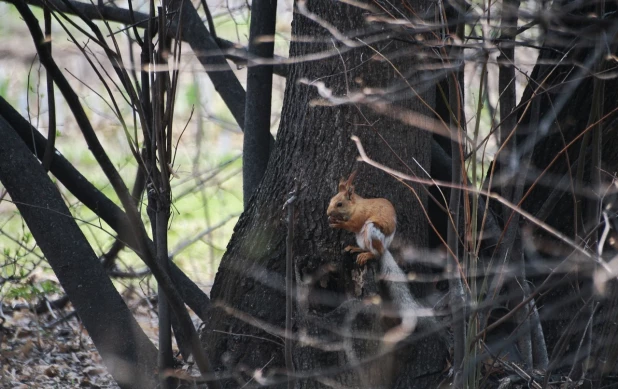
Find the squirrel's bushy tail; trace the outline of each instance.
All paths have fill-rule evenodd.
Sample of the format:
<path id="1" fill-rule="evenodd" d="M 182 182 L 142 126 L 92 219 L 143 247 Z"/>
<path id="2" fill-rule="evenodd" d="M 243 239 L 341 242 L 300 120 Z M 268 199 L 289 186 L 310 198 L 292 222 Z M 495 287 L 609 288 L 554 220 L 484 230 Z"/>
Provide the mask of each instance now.
<path id="1" fill-rule="evenodd" d="M 404 339 L 416 329 L 418 322 L 418 314 L 422 308 L 419 302 L 416 301 L 410 292 L 408 285 L 408 279 L 406 275 L 396 262 L 390 251 L 385 250 L 381 258 L 381 271 L 383 279 L 386 285 L 392 301 L 401 318 L 401 324 L 387 331 L 384 337 L 384 341 L 385 345 L 390 344 L 391 346 Z"/>

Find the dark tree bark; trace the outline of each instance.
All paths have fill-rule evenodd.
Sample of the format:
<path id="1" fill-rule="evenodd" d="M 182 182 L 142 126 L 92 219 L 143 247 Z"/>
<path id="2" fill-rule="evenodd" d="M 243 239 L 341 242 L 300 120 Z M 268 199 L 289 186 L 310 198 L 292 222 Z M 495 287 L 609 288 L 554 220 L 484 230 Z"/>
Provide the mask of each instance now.
<path id="1" fill-rule="evenodd" d="M 607 173 L 606 182 L 611 181 L 611 175 L 618 170 L 618 138 L 615 134 L 615 124 L 617 119 L 618 79 L 606 76 L 617 70 L 615 63 L 605 61 L 608 46 L 613 53 L 618 27 L 614 4 L 606 3 L 607 9 L 602 20 L 591 21 L 589 15 L 596 11 L 594 3 L 558 2 L 550 12 L 555 16 L 547 27 L 545 42 L 516 112 L 520 120 L 515 135 L 518 155 L 513 159 L 508 154 L 497 163 L 495 171 L 500 173 L 494 180 L 501 183 L 490 189 L 503 194 L 505 187 L 514 187 L 525 178 L 522 208 L 545 222 L 583 247 L 590 242 L 590 226 L 586 227 L 581 223 L 591 217 L 589 203 L 599 201 L 605 189 L 592 185 L 592 175 L 598 173 L 594 167 L 592 141 L 582 145 L 585 133 L 590 126 L 593 111 L 595 70 L 606 66 L 601 78 L 605 85 L 602 101 L 602 168 Z M 581 310 L 585 304 L 592 304 L 593 284 L 590 277 L 595 267 L 594 258 L 586 258 L 576 253 L 561 240 L 525 220 L 520 228 L 527 259 L 527 272 L 534 284 L 539 285 L 558 264 L 568 258 L 565 267 L 552 276 L 551 287 L 544 296 L 536 301 L 539 311 L 550 356 L 554 355 L 554 364 L 550 367 L 570 370 L 577 352 L 580 360 L 586 357 L 586 351 L 581 347 L 584 331 L 590 318 L 590 311 Z M 615 304 L 602 304 L 593 317 L 594 338 L 602 341 L 593 344 L 591 367 L 601 363 L 595 356 L 616 345 L 607 343 L 616 339 L 607 332 L 612 326 L 607 323 L 615 320 Z M 531 164 L 512 165 L 513 160 L 526 161 L 530 157 Z M 615 300 L 615 287 L 611 287 L 609 297 Z M 584 169 L 578 172 L 578 165 L 581 158 Z M 597 42 L 608 43 L 601 51 Z M 499 210 L 501 205 L 491 202 L 494 209 Z M 603 366 L 614 372 L 617 366 Z M 603 221 L 596 220 L 594 226 Z"/>
<path id="2" fill-rule="evenodd" d="M 245 116 L 243 146 L 243 201 L 246 208 L 252 194 L 259 184 L 267 167 L 270 151 L 271 135 L 270 130 L 273 70 L 272 66 L 261 64 L 260 60 L 272 60 L 274 49 L 274 39 L 276 20 L 277 0 L 254 0 L 252 4 L 249 43 L 249 67 L 247 71 L 247 90 L 245 104 Z"/>
<path id="3" fill-rule="evenodd" d="M 0 180 L 15 203 L 33 235 L 83 322 L 114 379 L 122 388 L 155 388 L 156 350 L 139 326 L 113 285 L 85 237 L 73 219 L 62 198 L 42 167 L 17 136 L 4 119 L 0 118 L 0 135 L 3 140 L 0 144 Z M 93 302 L 97 303 L 97 309 L 92 309 Z"/>
<path id="4" fill-rule="evenodd" d="M 307 334 L 304 340 L 295 339 L 294 363 L 301 388 L 323 387 L 323 383 L 332 381 L 351 386 L 416 388 L 434 387 L 447 357 L 443 343 L 433 336 L 400 350 L 399 363 L 392 371 L 385 359 L 376 357 L 379 336 L 384 329 L 371 304 L 367 306 L 356 299 L 375 295 L 377 261 L 366 268 L 355 266 L 352 255 L 342 254 L 342 248 L 354 241 L 351 233 L 333 231 L 328 226 L 325 213 L 329 199 L 335 194 L 338 179 L 349 174 L 356 167 L 360 168 L 356 181 L 357 192 L 365 197 L 387 197 L 397 209 L 398 227 L 396 238 L 399 247 L 418 248 L 427 247 L 427 226 L 420 206 L 426 206 L 426 196 L 418 186 L 412 186 L 421 198 L 420 204 L 409 189 L 383 172 L 353 163 L 358 153 L 350 135 L 358 135 L 371 158 L 401 170 L 421 174 L 412 157 L 429 170 L 431 135 L 390 118 L 374 114 L 369 107 L 361 105 L 324 106 L 310 104 L 319 97 L 312 82 L 323 82 L 337 96 L 350 96 L 364 88 L 395 88 L 398 93 L 397 98 L 377 92 L 374 97 L 396 109 L 410 109 L 429 116 L 430 112 L 423 102 L 434 105 L 435 95 L 426 91 L 420 100 L 404 83 L 401 73 L 412 86 L 420 82 L 409 66 L 422 62 L 419 47 L 388 39 L 374 44 L 375 51 L 357 41 L 382 30 L 380 26 L 365 23 L 362 10 L 343 3 L 319 0 L 306 3 L 308 10 L 295 13 L 292 28 L 293 37 L 313 37 L 311 43 L 292 41 L 289 57 L 299 58 L 317 52 L 331 52 L 330 58 L 315 62 L 300 62 L 290 68 L 278 137 L 263 180 L 238 223 L 213 285 L 211 296 L 215 303 L 203 334 L 204 343 L 221 359 L 213 362 L 218 368 L 230 370 L 238 381 L 228 380 L 225 387 L 237 387 L 252 374 L 252 369 L 262 369 L 266 376 L 285 382 L 282 334 L 285 320 L 285 295 L 284 291 L 286 222 L 282 207 L 297 180 L 301 184 L 295 224 L 294 261 L 299 298 L 295 305 L 294 326 L 296 335 Z M 316 22 L 320 18 L 351 38 L 345 47 Z M 417 15 L 423 15 L 431 2 L 412 2 Z M 352 277 L 365 278 L 364 288 L 355 289 Z M 361 330 L 378 338 L 354 338 Z M 414 291 L 419 299 L 425 290 L 416 287 Z M 314 20 L 305 16 L 310 11 Z M 387 57 L 391 62 L 378 60 Z"/>

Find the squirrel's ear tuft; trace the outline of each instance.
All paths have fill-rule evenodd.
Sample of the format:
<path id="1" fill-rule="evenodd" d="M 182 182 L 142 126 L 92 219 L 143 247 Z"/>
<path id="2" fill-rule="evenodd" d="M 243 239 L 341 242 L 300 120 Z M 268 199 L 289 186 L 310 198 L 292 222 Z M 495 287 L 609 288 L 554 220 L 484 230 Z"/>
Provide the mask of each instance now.
<path id="1" fill-rule="evenodd" d="M 356 176 L 358 171 L 356 170 L 354 170 L 350 175 L 346 182 L 346 187 L 348 187 L 352 185 L 352 183 Z"/>
<path id="2" fill-rule="evenodd" d="M 346 191 L 346 182 L 342 177 L 339 182 L 338 187 L 339 192 L 342 192 Z"/>
<path id="3" fill-rule="evenodd" d="M 348 200 L 351 200 L 351 198 L 354 193 L 354 186 L 352 185 L 348 185 L 347 188 L 347 196 Z"/>

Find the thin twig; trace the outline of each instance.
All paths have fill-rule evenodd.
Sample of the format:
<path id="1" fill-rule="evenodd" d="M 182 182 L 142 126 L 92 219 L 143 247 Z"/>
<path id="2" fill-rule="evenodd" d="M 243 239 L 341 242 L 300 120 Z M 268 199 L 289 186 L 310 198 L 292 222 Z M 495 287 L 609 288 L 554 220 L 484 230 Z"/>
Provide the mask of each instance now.
<path id="1" fill-rule="evenodd" d="M 55 97 L 52 77 L 47 76 L 46 79 L 48 99 L 48 141 L 42 163 L 43 167 L 46 171 L 50 171 L 51 162 L 54 155 L 56 135 L 56 120 Z M 44 18 L 46 42 L 50 53 L 52 52 L 52 38 L 51 33 L 52 29 L 51 16 L 51 12 L 49 9 L 45 9 L 44 14 Z"/>
<path id="2" fill-rule="evenodd" d="M 294 237 L 295 203 L 298 197 L 300 188 L 300 181 L 296 180 L 294 188 L 289 194 L 288 199 L 284 205 L 284 211 L 287 207 L 287 220 L 288 228 L 286 240 L 286 306 L 285 329 L 285 359 L 286 369 L 289 376 L 294 376 L 293 347 L 292 329 L 293 323 L 293 306 L 296 294 L 294 292 L 294 256 L 293 251 Z M 291 378 L 287 384 L 288 389 L 294 389 L 295 380 Z"/>
<path id="3" fill-rule="evenodd" d="M 592 259 L 603 267 L 607 271 L 611 274 L 613 274 L 612 270 L 602 258 L 597 258 L 562 233 L 557 230 L 516 205 L 511 203 L 501 196 L 495 193 L 484 189 L 466 188 L 475 193 L 484 195 L 501 203 L 520 214 L 538 227 L 543 229 L 588 259 Z M 368 157 L 358 137 L 354 136 L 351 138 L 356 144 L 360 154 L 359 159 L 394 176 L 404 180 L 426 185 L 438 185 L 451 188 L 456 188 L 461 189 L 461 186 L 456 186 L 449 182 L 424 179 L 407 175 L 377 162 Z"/>

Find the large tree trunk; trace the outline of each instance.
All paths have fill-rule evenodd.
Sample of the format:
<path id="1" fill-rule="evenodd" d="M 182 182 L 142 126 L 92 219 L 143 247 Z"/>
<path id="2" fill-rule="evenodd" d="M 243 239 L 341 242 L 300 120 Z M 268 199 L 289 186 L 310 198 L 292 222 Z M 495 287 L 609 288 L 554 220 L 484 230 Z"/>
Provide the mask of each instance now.
<path id="1" fill-rule="evenodd" d="M 354 241 L 351 233 L 334 231 L 329 228 L 325 214 L 329 199 L 335 194 L 338 179 L 352 172 L 358 154 L 350 135 L 359 136 L 370 157 L 395 168 L 410 172 L 403 162 L 416 174 L 422 175 L 412 158 L 429 170 L 431 135 L 390 118 L 374 114 L 367 106 L 350 104 L 338 106 L 312 105 L 318 95 L 312 82 L 323 82 L 337 96 L 348 96 L 365 88 L 395 88 L 398 94 L 391 106 L 411 110 L 430 116 L 430 111 L 423 103 L 434 105 L 434 93 L 424 93 L 421 101 L 400 77 L 402 72 L 412 86 L 419 83 L 410 66 L 422 62 L 420 49 L 390 39 L 375 43 L 373 47 L 392 62 L 386 61 L 358 40 L 381 31 L 379 26 L 365 24 L 363 10 L 340 2 L 317 0 L 306 3 L 308 10 L 350 37 L 360 47 L 352 49 L 340 43 L 324 28 L 299 12 L 294 14 L 290 57 L 301 60 L 290 68 L 281 123 L 275 147 L 264 178 L 239 221 L 218 272 L 211 293 L 214 305 L 203 333 L 208 349 L 221 358 L 214 365 L 231 371 L 238 382 L 228 381 L 225 387 L 236 387 L 251 376 L 254 369 L 264 369 L 263 374 L 286 380 L 284 375 L 275 376 L 285 368 L 282 337 L 285 316 L 285 294 L 284 289 L 286 224 L 282 208 L 297 180 L 301 185 L 295 222 L 296 236 L 293 247 L 298 294 L 294 314 L 294 365 L 302 388 L 323 387 L 323 383 L 332 381 L 352 387 L 434 387 L 447 357 L 443 343 L 434 336 L 405 348 L 401 355 L 398 375 L 381 359 L 374 357 L 384 323 L 378 318 L 375 306 L 363 304 L 357 299 L 376 295 L 377 261 L 366 268 L 356 266 L 351 255 L 342 253 L 342 248 Z M 427 202 L 423 188 L 413 187 L 421 198 L 420 203 L 408 188 L 383 172 L 359 164 L 356 189 L 363 197 L 384 197 L 390 199 L 397 211 L 398 226 L 396 238 L 400 247 L 421 248 L 427 245 L 427 224 L 421 208 Z M 412 2 L 417 15 L 424 15 L 430 2 Z M 309 62 L 304 56 L 329 51 L 329 58 Z M 363 339 L 357 331 L 377 337 Z M 414 288 L 419 298 L 423 290 Z M 359 277 L 366 280 L 359 285 Z"/>
<path id="2" fill-rule="evenodd" d="M 600 200 L 606 189 L 598 186 L 591 177 L 599 172 L 592 159 L 593 151 L 592 132 L 587 144 L 582 148 L 585 130 L 598 120 L 590 114 L 599 107 L 593 105 L 595 86 L 594 74 L 603 68 L 599 64 L 607 67 L 598 80 L 606 85 L 601 92 L 603 124 L 601 154 L 604 180 L 607 184 L 618 169 L 618 137 L 614 134 L 618 96 L 618 79 L 606 76 L 616 64 L 605 62 L 608 49 L 615 51 L 616 24 L 615 7 L 607 1 L 604 20 L 591 20 L 590 15 L 595 12 L 595 3 L 565 2 L 554 3 L 552 14 L 557 16 L 547 27 L 546 40 L 517 111 L 520 121 L 515 134 L 518 155 L 513 159 L 508 155 L 501 156 L 496 169 L 504 178 L 491 190 L 499 192 L 507 185 L 515 186 L 525 177 L 525 187 L 522 208 L 590 251 L 594 257 L 596 251 L 591 226 L 597 226 L 602 220 L 593 220 L 590 204 Z M 580 360 L 586 356 L 586 341 L 583 334 L 588 325 L 593 306 L 591 277 L 596 260 L 579 255 L 562 240 L 526 220 L 522 233 L 527 256 L 527 272 L 537 287 L 546 279 L 548 273 L 566 259 L 566 266 L 561 267 L 543 296 L 537 300 L 549 353 L 556 359 L 553 367 L 570 370 L 576 354 Z M 597 352 L 593 351 L 592 367 L 599 363 L 593 355 L 611 346 L 606 341 L 610 334 L 598 332 L 608 320 L 615 321 L 615 309 L 602 305 L 594 316 L 594 338 L 603 339 L 604 344 L 596 344 Z M 530 167 L 511 164 L 513 160 L 525 160 L 531 151 Z M 582 176 L 578 177 L 579 158 L 584 158 Z M 561 350 L 556 346 L 565 340 L 569 346 Z M 582 309 L 586 301 L 590 302 L 588 308 Z"/>

